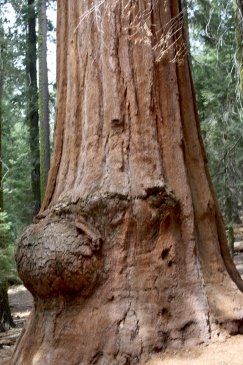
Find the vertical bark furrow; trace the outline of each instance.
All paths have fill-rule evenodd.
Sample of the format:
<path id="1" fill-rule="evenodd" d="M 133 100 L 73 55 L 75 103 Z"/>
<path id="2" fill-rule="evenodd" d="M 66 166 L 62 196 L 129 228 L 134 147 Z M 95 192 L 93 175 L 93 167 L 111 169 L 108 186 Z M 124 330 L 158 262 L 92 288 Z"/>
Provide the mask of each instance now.
<path id="1" fill-rule="evenodd" d="M 59 168 L 56 187 L 55 192 L 56 196 L 60 197 L 62 190 L 58 182 L 63 180 L 66 181 L 67 187 L 68 188 L 70 184 L 70 177 L 72 180 L 72 175 L 68 173 L 72 159 L 71 160 L 73 149 L 73 137 L 74 125 L 73 127 L 74 120 L 73 116 L 74 108 L 70 109 L 69 106 L 72 102 L 77 103 L 77 99 L 75 99 L 75 94 L 74 89 L 75 85 L 73 81 L 75 78 L 76 60 L 77 58 L 75 52 L 75 41 L 74 24 L 73 20 L 75 3 L 71 2 L 68 2 L 67 9 L 67 31 L 66 46 L 68 50 L 67 55 L 66 80 L 67 85 L 66 104 L 65 117 L 65 121 L 67 128 L 64 129 L 63 140 L 63 149 L 68 148 L 68 153 L 65 153 L 63 158 L 61 160 Z"/>
<path id="2" fill-rule="evenodd" d="M 39 115 L 40 123 L 39 121 L 40 145 L 40 164 L 41 186 L 41 200 L 43 200 L 47 182 L 49 167 L 50 169 L 50 137 L 49 114 L 49 101 L 48 78 L 47 55 L 47 28 L 46 5 L 46 1 L 39 1 L 38 6 L 38 32 L 39 74 Z"/>
<path id="3" fill-rule="evenodd" d="M 70 58 L 68 68 L 70 70 L 70 74 L 67 79 L 71 80 L 71 84 L 69 88 L 70 92 L 68 95 L 67 104 L 74 103 L 75 107 L 69 112 L 70 123 L 69 138 L 67 142 L 70 146 L 69 160 L 69 164 L 67 164 L 66 181 L 66 190 L 72 190 L 74 185 L 75 177 L 74 171 L 76 171 L 78 155 L 80 147 L 81 141 L 81 137 L 80 133 L 81 125 L 79 96 L 80 80 L 79 58 L 78 49 L 79 46 L 78 41 L 78 35 L 75 31 L 75 24 L 79 25 L 78 24 L 79 20 L 79 7 L 77 3 L 70 3 L 70 8 L 69 13 L 72 20 L 72 26 L 70 30 L 71 39 L 69 39 L 70 51 L 69 56 Z"/>

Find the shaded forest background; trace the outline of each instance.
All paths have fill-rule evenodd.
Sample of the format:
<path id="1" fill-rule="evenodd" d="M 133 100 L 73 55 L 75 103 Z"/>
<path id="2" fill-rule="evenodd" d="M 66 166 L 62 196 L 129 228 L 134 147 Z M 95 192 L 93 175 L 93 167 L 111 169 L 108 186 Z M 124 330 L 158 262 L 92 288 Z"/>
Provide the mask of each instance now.
<path id="1" fill-rule="evenodd" d="M 49 48 L 55 43 L 55 26 L 48 17 L 48 11 L 55 11 L 56 1 L 32 0 L 0 0 L 0 29 L 0 199 L 0 286 L 6 286 L 19 281 L 15 268 L 14 259 L 15 241 L 25 226 L 31 222 L 41 203 L 44 193 L 50 159 L 55 113 L 55 83 L 48 81 L 47 67 L 52 75 L 55 66 L 46 51 L 46 41 Z M 243 117 L 242 104 L 243 82 L 243 35 L 242 6 L 240 0 L 189 0 L 184 2 L 183 16 L 188 30 L 189 47 L 185 50 L 190 56 L 197 99 L 198 110 L 211 173 L 228 233 L 229 244 L 233 252 L 234 236 L 234 225 L 239 224 L 242 218 L 243 178 Z"/>

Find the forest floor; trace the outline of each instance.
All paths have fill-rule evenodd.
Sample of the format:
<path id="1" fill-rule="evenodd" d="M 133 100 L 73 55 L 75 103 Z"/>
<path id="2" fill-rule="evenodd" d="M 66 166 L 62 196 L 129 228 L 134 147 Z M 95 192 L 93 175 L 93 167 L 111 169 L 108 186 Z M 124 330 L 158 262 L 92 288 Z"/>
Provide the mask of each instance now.
<path id="1" fill-rule="evenodd" d="M 167 350 L 160 356 L 156 354 L 156 358 L 150 360 L 146 365 L 230 365 L 243 365 L 243 335 L 238 335 L 236 336 L 232 336 L 220 342 L 214 343 L 207 346 L 203 345 L 188 349 L 174 350 Z M 16 326 L 17 327 L 4 333 L 0 333 L 0 365 L 9 365 L 9 360 L 13 352 L 15 344 L 30 313 L 32 305 L 32 295 L 27 291 L 23 285 L 21 285 L 12 287 L 8 291 L 11 310 Z M 235 234 L 235 246 L 234 261 L 237 268 L 243 279 L 243 225 L 236 227 Z"/>
<path id="2" fill-rule="evenodd" d="M 11 311 L 16 327 L 5 332 L 0 334 L 0 365 L 7 365 L 11 356 L 16 342 L 23 328 L 30 313 L 32 305 L 33 300 L 31 295 L 23 285 L 15 286 L 10 288 L 8 292 Z"/>

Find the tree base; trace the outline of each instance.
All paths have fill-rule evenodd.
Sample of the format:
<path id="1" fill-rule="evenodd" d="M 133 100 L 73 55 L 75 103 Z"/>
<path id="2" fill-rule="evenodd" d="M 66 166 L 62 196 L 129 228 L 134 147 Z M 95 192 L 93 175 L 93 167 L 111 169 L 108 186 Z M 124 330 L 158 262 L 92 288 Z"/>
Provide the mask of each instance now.
<path id="1" fill-rule="evenodd" d="M 35 304 L 27 327 L 16 348 L 11 364 L 62 365 L 111 365 L 142 364 L 154 353 L 163 351 L 169 347 L 189 346 L 208 342 L 228 333 L 242 333 L 243 305 L 243 296 L 228 276 L 222 260 L 216 265 L 214 275 L 207 274 L 206 265 L 193 240 L 184 242 L 181 233 L 180 208 L 173 196 L 164 189 L 148 191 L 145 196 L 133 199 L 117 196 L 93 197 L 73 205 L 56 207 L 24 233 L 18 245 L 17 258 L 19 272 L 25 284 L 34 296 Z"/>
<path id="2" fill-rule="evenodd" d="M 2 283 L 1 285 L 0 283 L 0 332 L 4 332 L 12 327 L 13 329 L 15 326 L 15 324 L 12 317 L 9 305 L 8 296 L 8 292 L 7 290 L 8 286 L 6 283 Z"/>

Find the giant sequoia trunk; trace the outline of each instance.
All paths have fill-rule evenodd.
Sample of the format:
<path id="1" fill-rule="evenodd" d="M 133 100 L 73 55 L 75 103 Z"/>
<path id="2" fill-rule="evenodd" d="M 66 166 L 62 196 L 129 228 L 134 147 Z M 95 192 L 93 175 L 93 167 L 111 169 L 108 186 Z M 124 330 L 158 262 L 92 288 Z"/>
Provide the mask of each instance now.
<path id="1" fill-rule="evenodd" d="M 102 1 L 58 0 L 58 103 L 55 148 L 45 199 L 40 213 L 34 223 L 25 231 L 18 244 L 17 260 L 20 276 L 35 298 L 35 304 L 27 327 L 19 341 L 11 364 L 60 365 L 115 365 L 144 363 L 150 354 L 164 350 L 168 346 L 178 346 L 210 341 L 228 332 L 234 333 L 242 331 L 243 307 L 242 282 L 231 260 L 225 238 L 224 227 L 215 199 L 207 168 L 207 162 L 200 135 L 190 71 L 183 38 L 182 17 L 178 0 L 153 1 L 149 0 L 108 0 Z"/>

